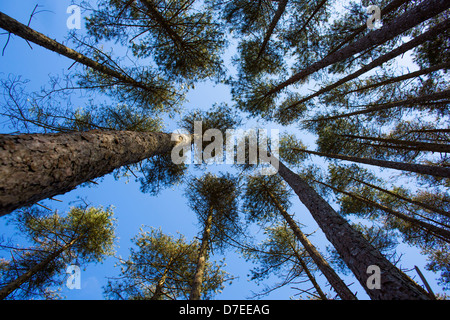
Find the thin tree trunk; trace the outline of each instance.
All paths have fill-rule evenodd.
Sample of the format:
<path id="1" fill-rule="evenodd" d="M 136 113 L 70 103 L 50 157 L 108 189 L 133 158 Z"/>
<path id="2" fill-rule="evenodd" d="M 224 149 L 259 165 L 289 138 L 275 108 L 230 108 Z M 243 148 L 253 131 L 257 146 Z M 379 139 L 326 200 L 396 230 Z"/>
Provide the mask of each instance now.
<path id="1" fill-rule="evenodd" d="M 450 19 L 448 19 L 443 22 L 425 32 L 408 42 L 374 60 L 370 63 L 361 68 L 357 71 L 349 75 L 334 83 L 319 90 L 313 94 L 306 97 L 284 108 L 287 110 L 293 108 L 322 94 L 330 91 L 338 87 L 347 82 L 352 80 L 369 71 L 398 56 L 431 39 L 443 31 L 449 28 L 450 24 Z"/>
<path id="2" fill-rule="evenodd" d="M 268 30 L 267 30 L 262 44 L 260 48 L 257 56 L 255 60 L 258 61 L 261 56 L 265 50 L 266 47 L 269 41 L 278 22 L 285 11 L 286 5 L 287 7 L 288 0 L 280 0 L 278 4 L 277 10 L 269 25 Z"/>
<path id="3" fill-rule="evenodd" d="M 344 160 L 353 162 L 366 164 L 380 167 L 394 169 L 404 171 L 413 172 L 421 174 L 434 175 L 432 176 L 450 178 L 450 168 L 444 167 L 426 165 L 418 164 L 414 164 L 403 162 L 399 162 L 367 158 L 338 154 L 334 154 L 328 153 L 297 148 L 291 148 L 298 151 L 329 158 Z"/>
<path id="4" fill-rule="evenodd" d="M 163 273 L 161 277 L 158 281 L 156 285 L 154 293 L 150 299 L 151 300 L 159 300 L 161 297 L 163 293 L 163 287 L 167 278 L 167 274 L 169 270 L 171 262 L 169 261 L 168 265 L 165 268 Z"/>
<path id="5" fill-rule="evenodd" d="M 365 185 L 390 195 L 407 202 L 421 207 L 425 209 L 436 213 L 450 218 L 450 213 L 422 202 L 416 201 L 412 199 L 402 196 L 396 193 L 377 186 L 355 178 L 351 178 L 354 180 Z"/>
<path id="6" fill-rule="evenodd" d="M 22 206 L 30 205 L 47 198 L 70 191 L 80 184 L 105 175 L 122 166 L 138 162 L 158 154 L 166 154 L 179 142 L 171 141 L 171 134 L 163 133 L 151 133 L 124 131 L 107 131 L 93 130 L 85 132 L 47 134 L 1 135 L 0 136 L 0 216 L 8 213 Z"/>
<path id="7" fill-rule="evenodd" d="M 291 248 L 293 249 L 295 256 L 303 270 L 306 274 L 310 282 L 311 282 L 315 289 L 321 300 L 328 300 L 325 293 L 324 293 L 309 269 L 307 265 L 304 261 L 303 259 L 296 249 L 291 244 Z"/>
<path id="8" fill-rule="evenodd" d="M 264 97 L 266 97 L 279 92 L 286 87 L 292 84 L 304 79 L 311 74 L 340 61 L 344 60 L 371 47 L 383 44 L 417 25 L 437 15 L 450 7 L 450 2 L 446 0 L 425 0 L 407 12 L 395 19 L 389 24 L 383 26 L 381 29 L 372 31 L 369 34 L 329 55 L 321 60 L 310 65 L 301 71 L 297 73 L 267 92 Z"/>
<path id="9" fill-rule="evenodd" d="M 146 8 L 148 13 L 158 24 L 166 33 L 173 41 L 177 46 L 182 46 L 183 42 L 183 39 L 174 31 L 166 20 L 161 14 L 155 6 L 152 0 L 140 0 L 140 1 Z"/>
<path id="10" fill-rule="evenodd" d="M 288 183 L 298 196 L 301 202 L 306 206 L 317 223 L 347 265 L 370 297 L 375 300 L 382 299 L 388 300 L 399 299 L 408 300 L 417 299 L 430 300 L 427 292 L 385 258 L 385 257 L 366 240 L 361 233 L 352 228 L 348 222 L 342 217 L 312 188 L 299 176 L 290 170 L 280 161 L 278 173 Z M 368 267 L 373 265 L 378 266 L 381 272 L 380 277 L 380 281 L 381 285 L 380 289 L 369 289 L 367 285 L 369 274 L 367 273 Z"/>
<path id="11" fill-rule="evenodd" d="M 450 90 L 442 90 L 444 91 L 437 92 L 430 94 L 405 100 L 397 101 L 375 105 L 357 106 L 359 108 L 365 108 L 361 110 L 339 115 L 320 118 L 312 120 L 307 120 L 312 122 L 323 121 L 336 120 L 334 119 L 344 118 L 356 115 L 372 113 L 373 112 L 385 110 L 401 106 L 407 107 L 411 107 L 415 105 L 430 101 L 437 100 L 446 99 L 450 98 Z M 448 103 L 448 100 L 441 102 L 437 101 L 433 104 L 440 103 Z"/>
<path id="12" fill-rule="evenodd" d="M 14 291 L 18 289 L 22 285 L 26 282 L 37 273 L 42 270 L 52 261 L 65 251 L 71 247 L 79 240 L 81 236 L 80 236 L 68 243 L 56 251 L 49 255 L 42 261 L 34 266 L 29 270 L 20 276 L 12 282 L 0 289 L 0 300 L 4 299 Z"/>
<path id="13" fill-rule="evenodd" d="M 269 195 L 272 201 L 276 206 L 278 210 L 288 224 L 291 229 L 294 233 L 296 237 L 301 243 L 310 256 L 321 271 L 327 279 L 330 284 L 342 300 L 357 300 L 356 297 L 350 290 L 344 282 L 334 270 L 323 257 L 313 244 L 309 240 L 300 229 L 297 224 L 272 193 L 268 192 Z"/>
<path id="14" fill-rule="evenodd" d="M 305 22 L 298 32 L 297 32 L 298 34 L 302 33 L 305 28 L 306 28 L 308 24 L 314 17 L 317 13 L 325 4 L 328 0 L 322 0 L 317 6 L 314 11 L 310 16 Z"/>
<path id="15" fill-rule="evenodd" d="M 352 193 L 344 191 L 322 182 L 315 179 L 314 181 L 332 189 L 338 192 L 346 195 L 363 202 L 369 205 L 377 208 L 400 219 L 410 223 L 416 226 L 426 230 L 427 232 L 431 233 L 445 241 L 450 243 L 450 231 L 438 227 L 430 224 L 408 216 L 402 213 L 380 204 L 368 199 Z"/>
<path id="16" fill-rule="evenodd" d="M 206 265 L 211 230 L 212 226 L 213 214 L 213 210 L 211 209 L 205 222 L 203 234 L 197 264 L 196 271 L 194 275 L 193 282 L 189 299 L 192 300 L 200 300 L 203 277 Z"/>
<path id="17" fill-rule="evenodd" d="M 383 81 L 364 86 L 360 88 L 348 91 L 344 94 L 348 94 L 363 91 L 370 89 L 376 88 L 381 86 L 406 80 L 414 78 L 431 73 L 432 72 L 437 71 L 442 69 L 446 69 L 450 68 L 450 62 L 443 62 L 445 63 L 438 64 L 431 67 L 408 73 L 401 76 L 396 77 L 387 79 Z"/>
<path id="18" fill-rule="evenodd" d="M 12 33 L 26 40 L 30 41 L 51 51 L 55 52 L 84 65 L 116 79 L 124 83 L 141 88 L 150 92 L 154 91 L 154 88 L 151 88 L 142 83 L 137 81 L 130 77 L 122 73 L 112 69 L 87 57 L 76 51 L 32 29 L 1 12 L 0 13 L 0 28 Z"/>
<path id="19" fill-rule="evenodd" d="M 423 142 L 419 141 L 411 141 L 389 138 L 384 138 L 363 136 L 342 134 L 341 137 L 346 137 L 354 139 L 360 139 L 380 142 L 384 142 L 393 144 L 404 145 L 408 146 L 410 150 L 411 149 L 419 151 L 424 151 L 437 152 L 450 153 L 450 145 L 444 144 Z M 392 148 L 401 148 L 401 146 L 386 145 L 376 145 L 378 146 Z"/>

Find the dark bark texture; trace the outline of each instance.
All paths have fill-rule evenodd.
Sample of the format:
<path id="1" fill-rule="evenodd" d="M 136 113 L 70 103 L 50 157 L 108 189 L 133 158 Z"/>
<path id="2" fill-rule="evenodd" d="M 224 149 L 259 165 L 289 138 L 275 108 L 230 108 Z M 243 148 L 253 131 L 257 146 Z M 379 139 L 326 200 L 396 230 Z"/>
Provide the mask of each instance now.
<path id="1" fill-rule="evenodd" d="M 361 233 L 351 227 L 349 223 L 342 217 L 312 188 L 298 175 L 291 171 L 280 162 L 279 165 L 279 175 L 288 183 L 298 196 L 300 200 L 307 208 L 324 233 L 327 238 L 335 248 L 372 300 L 426 300 L 430 299 L 428 293 L 389 261 L 363 237 Z M 369 289 L 367 286 L 367 280 L 371 274 L 367 273 L 368 267 L 372 265 L 379 266 L 381 273 L 380 281 L 381 283 L 381 289 Z"/>
<path id="2" fill-rule="evenodd" d="M 175 144 L 171 139 L 171 134 L 163 133 L 148 133 L 125 131 L 104 131 L 95 130 L 86 132 L 46 134 L 0 135 L 0 217 L 22 206 L 30 205 L 47 198 L 70 191 L 80 184 L 112 172 L 115 169 L 125 165 L 136 163 L 157 154 L 168 153 Z"/>

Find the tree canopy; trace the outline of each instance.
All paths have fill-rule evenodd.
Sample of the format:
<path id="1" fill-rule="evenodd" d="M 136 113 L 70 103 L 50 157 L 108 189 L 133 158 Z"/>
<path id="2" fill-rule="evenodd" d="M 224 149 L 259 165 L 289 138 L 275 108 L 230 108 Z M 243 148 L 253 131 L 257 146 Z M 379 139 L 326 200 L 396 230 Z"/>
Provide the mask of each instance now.
<path id="1" fill-rule="evenodd" d="M 220 298 L 222 291 L 232 287 L 230 279 L 244 276 L 228 273 L 224 258 L 247 270 L 249 282 L 264 287 L 251 298 L 281 294 L 301 299 L 445 299 L 450 286 L 450 151 L 449 102 L 450 1 L 442 0 L 381 0 L 374 4 L 369 1 L 301 0 L 86 0 L 73 2 L 83 15 L 82 29 L 63 33 L 64 41 L 40 32 L 36 19 L 45 24 L 45 11 L 34 10 L 27 24 L 0 7 L 0 26 L 5 32 L 3 54 L 15 54 L 13 46 L 22 41 L 43 48 L 57 59 L 64 59 L 64 71 L 46 76 L 18 73 L 21 56 L 7 69 L 15 72 L 0 75 L 1 96 L 0 115 L 4 124 L 0 136 L 0 218 L 10 220 L 4 234 L 15 230 L 25 245 L 18 247 L 5 238 L 0 263 L 0 297 L 8 299 L 51 299 L 60 297 L 58 291 L 65 268 L 75 260 L 80 265 L 109 260 L 114 253 L 116 221 L 111 207 L 72 206 L 54 199 L 59 195 L 71 196 L 88 188 L 91 196 L 104 194 L 111 204 L 129 196 L 129 205 L 120 207 L 120 221 L 127 219 L 135 228 L 127 231 L 127 258 L 116 255 L 115 275 L 108 274 L 102 297 L 114 300 L 192 300 Z M 105 181 L 110 173 L 117 184 L 130 182 L 130 196 L 109 191 Z M 380 288 L 373 289 L 369 280 L 373 266 L 382 268 Z M 433 285 L 434 292 L 408 256 L 411 251 Z M 133 212 L 138 204 L 147 216 Z M 272 165 L 275 171 L 257 170 Z M 40 62 L 52 68 L 52 60 Z M 275 128 L 270 140 L 265 134 Z M 238 130 L 242 136 L 227 135 Z M 32 50 L 27 60 L 34 61 Z"/>

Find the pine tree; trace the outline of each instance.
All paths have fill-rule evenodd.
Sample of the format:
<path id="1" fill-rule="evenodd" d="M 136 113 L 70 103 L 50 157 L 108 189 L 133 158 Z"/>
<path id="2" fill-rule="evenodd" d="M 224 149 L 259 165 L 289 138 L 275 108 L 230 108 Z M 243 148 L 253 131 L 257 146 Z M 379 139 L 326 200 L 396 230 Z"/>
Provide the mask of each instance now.
<path id="1" fill-rule="evenodd" d="M 123 1 L 103 1 L 100 6 L 87 20 L 88 33 L 97 41 L 104 40 L 115 40 L 131 48 L 134 55 L 140 58 L 153 57 L 157 65 L 172 79 L 195 81 L 211 78 L 222 79 L 224 70 L 219 55 L 223 50 L 225 43 L 223 32 L 220 24 L 215 22 L 212 10 L 206 4 L 199 11 L 195 6 L 195 2 L 186 0 L 179 1 L 147 0 Z"/>
<path id="2" fill-rule="evenodd" d="M 206 262 L 209 254 L 212 249 L 219 250 L 223 250 L 229 241 L 229 238 L 236 240 L 235 236 L 239 235 L 241 231 L 239 220 L 237 202 L 238 192 L 236 179 L 229 174 L 218 176 L 208 173 L 199 178 L 193 178 L 187 187 L 186 194 L 190 208 L 197 214 L 202 230 L 201 240 L 198 254 L 198 258 L 194 275 L 189 300 L 199 300 L 202 288 L 205 271 Z"/>
<path id="3" fill-rule="evenodd" d="M 75 259 L 77 263 L 83 265 L 93 262 L 101 262 L 107 255 L 112 255 L 115 236 L 114 231 L 115 227 L 112 208 L 76 207 L 71 208 L 67 215 L 61 215 L 56 212 L 52 214 L 47 214 L 34 207 L 29 207 L 22 210 L 14 217 L 13 221 L 24 235 L 33 243 L 34 247 L 27 249 L 15 249 L 12 257 L 0 274 L 2 285 L 0 289 L 0 298 L 31 298 L 35 296 L 45 296 L 47 289 L 56 284 L 63 284 L 60 275 L 65 267 Z"/>
<path id="4" fill-rule="evenodd" d="M 165 300 L 188 299 L 192 280 L 196 265 L 199 246 L 198 241 L 188 242 L 181 234 L 177 238 L 165 234 L 159 229 L 151 229 L 149 230 L 141 229 L 140 233 L 132 239 L 134 247 L 130 248 L 130 257 L 126 260 L 120 259 L 118 265 L 121 269 L 119 276 L 110 278 L 104 292 L 105 296 L 109 299 L 120 300 Z M 221 270 L 221 265 L 207 261 L 201 294 L 204 299 L 209 299 L 216 293 L 223 289 L 226 273 Z"/>

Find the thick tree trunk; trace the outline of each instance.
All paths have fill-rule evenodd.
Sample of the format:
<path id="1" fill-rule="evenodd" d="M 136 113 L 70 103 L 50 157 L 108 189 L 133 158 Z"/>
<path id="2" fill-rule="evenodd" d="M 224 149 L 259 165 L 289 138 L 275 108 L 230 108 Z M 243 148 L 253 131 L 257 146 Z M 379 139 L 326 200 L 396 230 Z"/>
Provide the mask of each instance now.
<path id="1" fill-rule="evenodd" d="M 70 191 L 80 184 L 104 175 L 122 166 L 139 162 L 155 155 L 169 152 L 179 142 L 171 141 L 171 134 L 163 133 L 149 133 L 125 131 L 107 131 L 93 130 L 86 132 L 43 134 L 8 135 L 0 135 L 0 216 L 8 213 L 22 206 L 30 205 L 47 198 Z"/>
<path id="2" fill-rule="evenodd" d="M 309 240 L 300 229 L 297 224 L 294 220 L 278 201 L 274 195 L 269 192 L 270 197 L 280 213 L 288 224 L 291 229 L 296 237 L 300 242 L 305 249 L 318 267 L 327 279 L 330 284 L 342 300 L 357 300 L 356 297 L 350 290 L 344 282 L 334 270 L 323 257 L 313 244 Z"/>
<path id="3" fill-rule="evenodd" d="M 447 0 L 425 0 L 412 9 L 395 19 L 390 24 L 384 25 L 381 29 L 372 31 L 369 34 L 329 55 L 323 59 L 310 65 L 309 66 L 267 92 L 265 95 L 266 97 L 279 92 L 286 87 L 301 80 L 314 73 L 337 62 L 344 60 L 351 57 L 355 54 L 362 52 L 374 46 L 383 44 L 417 25 L 437 15 L 450 7 L 450 2 Z"/>
<path id="4" fill-rule="evenodd" d="M 418 299 L 429 300 L 430 298 L 427 292 L 406 275 L 397 268 L 390 262 L 362 236 L 362 234 L 352 228 L 348 222 L 342 217 L 312 188 L 300 177 L 284 166 L 283 162 L 279 162 L 279 175 L 288 183 L 298 196 L 301 201 L 308 209 L 319 226 L 363 287 L 372 300 L 384 299 L 386 300 L 401 299 L 405 300 Z M 369 278 L 368 267 L 373 265 L 380 268 L 380 289 L 369 289 L 367 285 Z"/>
<path id="5" fill-rule="evenodd" d="M 196 271 L 194 275 L 193 282 L 189 299 L 192 300 L 200 300 L 203 277 L 206 265 L 208 254 L 208 250 L 213 217 L 213 212 L 211 209 L 205 222 L 203 234 L 197 264 Z"/>
<path id="6" fill-rule="evenodd" d="M 327 55 L 327 56 L 332 54 L 354 39 L 361 33 L 367 29 L 367 23 L 363 23 L 365 24 L 360 25 L 354 32 L 345 38 L 345 39 L 332 49 L 330 51 Z M 386 7 L 382 8 L 380 13 L 381 17 L 383 17 L 389 13 L 395 10 L 405 3 L 410 1 L 408 0 L 393 0 L 386 5 Z"/>
<path id="7" fill-rule="evenodd" d="M 110 68 L 89 58 L 74 50 L 36 31 L 21 23 L 1 12 L 0 13 L 0 28 L 12 33 L 26 40 L 30 41 L 51 51 L 55 52 L 104 74 L 108 75 L 124 83 L 132 85 L 141 88 L 150 92 L 154 91 L 154 88 L 147 87 L 145 84 L 141 83 L 126 75 Z"/>
<path id="8" fill-rule="evenodd" d="M 284 109 L 289 109 L 293 108 L 322 94 L 330 91 L 340 86 L 345 83 L 357 78 L 361 75 L 375 68 L 380 66 L 384 63 L 414 48 L 428 40 L 433 39 L 436 35 L 449 28 L 450 24 L 450 19 L 448 19 L 408 42 L 374 60 L 370 63 L 361 68 L 357 71 L 349 75 L 334 83 L 319 90 L 313 94 L 306 97 L 297 102 L 290 105 Z"/>
<path id="9" fill-rule="evenodd" d="M 323 152 L 307 150 L 305 149 L 293 148 L 294 150 L 324 157 L 337 159 L 366 164 L 380 167 L 394 169 L 404 171 L 413 172 L 417 173 L 422 174 L 432 175 L 438 177 L 443 177 L 450 178 L 450 168 L 444 167 L 426 165 L 418 164 L 414 164 L 403 162 L 399 162 L 367 158 L 338 154 L 334 154 Z"/>
<path id="10" fill-rule="evenodd" d="M 49 263 L 55 259 L 61 254 L 72 246 L 77 242 L 79 238 L 74 239 L 56 251 L 51 254 L 46 258 L 42 261 L 34 266 L 29 270 L 20 276 L 12 282 L 0 289 L 0 300 L 4 299 L 13 292 L 26 282 L 37 273 L 45 268 Z"/>

